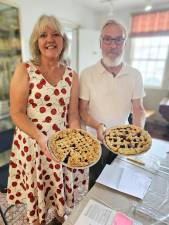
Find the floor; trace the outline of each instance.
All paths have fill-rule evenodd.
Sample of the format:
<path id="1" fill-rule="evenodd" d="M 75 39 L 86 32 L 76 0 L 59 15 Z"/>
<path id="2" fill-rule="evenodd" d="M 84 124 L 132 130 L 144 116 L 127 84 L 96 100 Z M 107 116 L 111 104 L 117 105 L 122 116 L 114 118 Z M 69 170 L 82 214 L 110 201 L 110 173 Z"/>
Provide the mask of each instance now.
<path id="1" fill-rule="evenodd" d="M 7 220 L 9 223 L 9 225 L 28 225 L 26 217 L 26 210 L 24 205 L 17 205 L 19 206 L 12 207 L 8 212 L 6 215 Z M 6 201 L 6 194 L 0 193 L 0 207 L 1 205 L 3 212 L 8 206 L 8 205 Z M 0 216 L 0 225 L 3 225 L 4 224 L 2 219 Z"/>
<path id="2" fill-rule="evenodd" d="M 165 125 L 158 123 L 154 123 L 150 120 L 147 120 L 145 127 L 145 128 L 150 134 L 153 138 L 155 138 L 163 140 L 169 141 L 169 123 Z"/>
<path id="3" fill-rule="evenodd" d="M 22 204 L 17 204 L 19 205 L 12 206 L 8 211 L 6 215 L 6 218 L 8 225 L 29 225 L 29 223 L 27 221 L 26 211 L 26 207 Z M 6 194 L 0 192 L 0 205 L 3 211 L 4 212 L 9 206 L 6 201 Z M 54 212 L 55 211 L 51 210 L 48 212 L 47 219 L 47 224 L 45 225 L 56 225 L 61 224 L 55 220 L 55 223 L 53 223 L 51 222 L 54 217 Z M 4 223 L 0 215 L 0 225 L 4 225 Z"/>

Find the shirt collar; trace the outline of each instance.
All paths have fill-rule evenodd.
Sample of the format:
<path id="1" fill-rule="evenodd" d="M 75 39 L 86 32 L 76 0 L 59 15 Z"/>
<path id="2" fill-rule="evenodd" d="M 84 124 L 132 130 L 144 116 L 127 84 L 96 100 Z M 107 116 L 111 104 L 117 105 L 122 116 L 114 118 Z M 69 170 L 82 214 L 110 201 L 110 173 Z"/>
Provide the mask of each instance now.
<path id="1" fill-rule="evenodd" d="M 107 72 L 107 71 L 101 63 L 101 60 L 97 62 L 97 65 L 96 63 L 98 73 L 102 73 L 100 74 Z"/>
<path id="2" fill-rule="evenodd" d="M 97 65 L 97 69 L 98 73 L 102 74 L 105 73 L 109 73 L 102 64 L 101 61 L 102 60 L 98 61 L 96 65 Z M 122 67 L 118 74 L 115 76 L 118 77 L 124 75 L 126 75 L 126 68 L 127 64 L 124 62 L 123 61 Z"/>

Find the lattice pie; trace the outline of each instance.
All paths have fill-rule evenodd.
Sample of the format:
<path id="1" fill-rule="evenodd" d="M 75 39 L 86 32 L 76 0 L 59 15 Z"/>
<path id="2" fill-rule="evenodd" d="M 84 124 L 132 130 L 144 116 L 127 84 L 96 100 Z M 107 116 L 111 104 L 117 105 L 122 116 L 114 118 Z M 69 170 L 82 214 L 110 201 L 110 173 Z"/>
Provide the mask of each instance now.
<path id="1" fill-rule="evenodd" d="M 59 162 L 61 162 L 71 167 L 84 167 L 89 166 L 95 162 L 100 158 L 100 145 L 98 141 L 85 131 L 81 129 L 65 129 L 67 130 L 60 131 L 52 135 L 49 141 L 48 145 L 51 152 L 55 159 Z"/>
<path id="2" fill-rule="evenodd" d="M 150 147 L 152 142 L 151 137 L 148 132 L 136 126 L 132 125 L 123 125 L 121 126 L 117 126 L 109 129 L 106 134 L 104 138 L 104 142 L 107 147 L 113 152 L 117 154 L 128 155 L 132 155 L 141 153 L 147 151 Z"/>

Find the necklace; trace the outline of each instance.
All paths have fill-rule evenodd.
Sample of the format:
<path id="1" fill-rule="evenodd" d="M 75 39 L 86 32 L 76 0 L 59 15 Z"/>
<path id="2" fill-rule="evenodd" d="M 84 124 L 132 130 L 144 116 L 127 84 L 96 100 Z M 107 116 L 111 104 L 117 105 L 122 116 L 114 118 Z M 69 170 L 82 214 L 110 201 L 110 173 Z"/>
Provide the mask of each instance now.
<path id="1" fill-rule="evenodd" d="M 50 65 L 47 67 L 43 66 L 39 66 L 41 67 L 39 68 L 41 72 L 45 75 L 53 74 L 57 73 L 61 73 L 60 72 L 62 69 L 62 67 L 60 63 L 55 64 L 57 65 L 50 66 Z"/>

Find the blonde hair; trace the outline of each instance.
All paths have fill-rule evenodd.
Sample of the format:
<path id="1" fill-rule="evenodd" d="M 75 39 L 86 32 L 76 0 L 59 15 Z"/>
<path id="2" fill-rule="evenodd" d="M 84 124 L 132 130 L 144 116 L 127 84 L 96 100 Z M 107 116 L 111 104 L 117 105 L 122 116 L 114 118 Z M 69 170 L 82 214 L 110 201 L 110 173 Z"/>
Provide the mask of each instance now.
<path id="1" fill-rule="evenodd" d="M 38 20 L 33 29 L 30 39 L 29 45 L 32 58 L 31 60 L 34 64 L 39 65 L 40 63 L 40 53 L 41 55 L 38 45 L 38 38 L 39 38 L 41 33 L 44 32 L 47 27 L 49 27 L 56 30 L 62 37 L 63 39 L 63 48 L 59 56 L 59 60 L 62 60 L 63 56 L 64 53 L 68 46 L 68 39 L 66 35 L 63 31 L 63 29 L 59 21 L 54 16 L 42 15 Z"/>
<path id="2" fill-rule="evenodd" d="M 120 27 L 123 32 L 125 36 L 125 39 L 127 39 L 127 35 L 128 37 L 127 32 L 127 31 L 125 27 L 119 22 L 115 20 L 111 19 L 107 21 L 106 21 L 102 27 L 101 30 L 101 34 L 103 30 L 106 26 L 111 25 L 115 25 L 119 27 Z"/>

